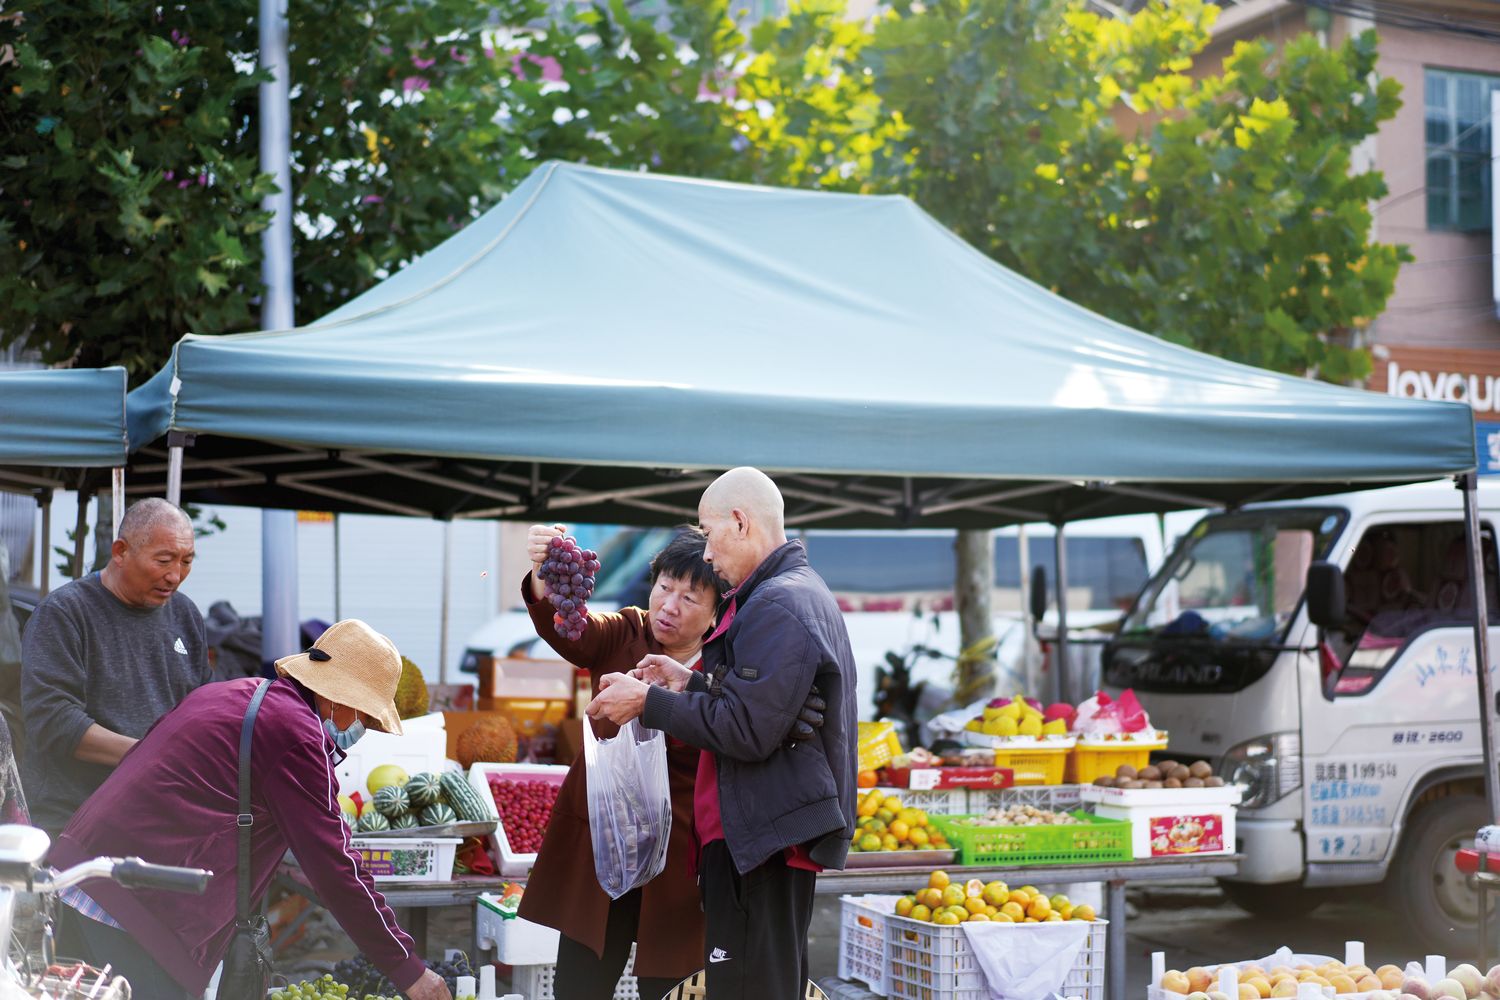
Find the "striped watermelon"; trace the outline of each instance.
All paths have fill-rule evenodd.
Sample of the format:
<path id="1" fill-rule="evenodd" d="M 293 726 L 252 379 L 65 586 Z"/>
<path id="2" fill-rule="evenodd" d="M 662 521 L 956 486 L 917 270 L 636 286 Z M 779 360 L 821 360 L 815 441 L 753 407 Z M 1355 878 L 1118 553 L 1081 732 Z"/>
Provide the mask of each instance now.
<path id="1" fill-rule="evenodd" d="M 422 772 L 412 776 L 404 787 L 412 808 L 419 810 L 444 802 L 442 785 L 438 776 L 430 772 Z"/>
<path id="2" fill-rule="evenodd" d="M 410 807 L 409 798 L 404 786 L 396 785 L 389 785 L 379 789 L 375 794 L 372 801 L 376 810 L 387 817 L 393 819 L 408 811 Z"/>
<path id="3" fill-rule="evenodd" d="M 420 816 L 421 826 L 436 826 L 450 824 L 457 821 L 456 815 L 451 807 L 443 804 L 436 804 L 423 809 Z"/>
<path id="4" fill-rule="evenodd" d="M 383 814 L 374 810 L 367 810 L 359 819 L 356 825 L 356 832 L 378 832 L 390 829 L 390 820 Z"/>
<path id="5" fill-rule="evenodd" d="M 417 814 L 410 812 L 404 812 L 392 820 L 390 826 L 393 830 L 410 829 L 418 827 L 420 824 Z"/>

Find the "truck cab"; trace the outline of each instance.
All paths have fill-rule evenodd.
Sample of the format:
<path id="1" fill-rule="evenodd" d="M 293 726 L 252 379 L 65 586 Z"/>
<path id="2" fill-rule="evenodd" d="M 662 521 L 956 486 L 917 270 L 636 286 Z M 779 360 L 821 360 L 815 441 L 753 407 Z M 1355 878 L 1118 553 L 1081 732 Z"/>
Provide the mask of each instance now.
<path id="1" fill-rule="evenodd" d="M 1416 936 L 1434 950 L 1472 942 L 1478 918 L 1479 895 L 1453 868 L 1452 857 L 1487 822 L 1474 650 L 1474 608 L 1460 492 L 1445 481 L 1253 507 L 1204 517 L 1183 537 L 1140 595 L 1103 655 L 1103 675 L 1108 689 L 1134 688 L 1157 726 L 1169 731 L 1171 756 L 1216 758 L 1222 775 L 1247 787 L 1236 830 L 1242 868 L 1225 893 L 1252 912 L 1285 914 L 1311 908 L 1342 886 L 1384 885 Z M 1309 621 L 1306 581 L 1314 561 L 1331 562 L 1343 575 L 1347 609 L 1340 624 L 1321 630 Z M 1486 602 L 1492 626 L 1500 614 L 1494 535 L 1500 491 L 1486 483 L 1479 491 Z"/>

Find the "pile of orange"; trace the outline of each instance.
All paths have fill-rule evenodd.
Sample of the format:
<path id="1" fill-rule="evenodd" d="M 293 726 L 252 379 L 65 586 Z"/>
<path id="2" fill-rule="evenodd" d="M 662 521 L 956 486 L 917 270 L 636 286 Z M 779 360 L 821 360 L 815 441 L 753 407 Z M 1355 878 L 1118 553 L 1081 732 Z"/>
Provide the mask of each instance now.
<path id="1" fill-rule="evenodd" d="M 1048 896 L 1032 885 L 1012 890 L 1002 881 L 983 882 L 976 878 L 961 884 L 952 881 L 947 872 L 940 870 L 931 873 L 926 887 L 913 894 L 901 897 L 894 906 L 895 915 L 940 925 L 954 925 L 966 922 L 984 921 L 1022 923 L 1056 922 L 1069 920 L 1092 921 L 1097 919 L 1093 907 L 1087 904 L 1075 905 L 1063 894 Z"/>
<path id="2" fill-rule="evenodd" d="M 868 793 L 860 799 L 857 810 L 857 828 L 851 842 L 851 851 L 858 852 L 941 849 L 949 849 L 949 844 L 942 833 L 929 825 L 929 818 L 924 810 L 905 807 L 900 797 L 876 790 Z"/>

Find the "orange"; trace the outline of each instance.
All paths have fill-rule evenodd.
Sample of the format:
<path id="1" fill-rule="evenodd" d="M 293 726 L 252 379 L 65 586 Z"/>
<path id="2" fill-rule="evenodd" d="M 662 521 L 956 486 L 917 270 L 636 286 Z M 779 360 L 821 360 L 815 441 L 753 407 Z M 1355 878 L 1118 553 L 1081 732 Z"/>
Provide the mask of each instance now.
<path id="1" fill-rule="evenodd" d="M 916 904 L 915 896 L 908 895 L 900 898 L 895 905 L 895 913 L 902 917 L 910 916 Z"/>
<path id="2" fill-rule="evenodd" d="M 899 840 L 903 841 L 907 840 L 910 829 L 910 825 L 898 819 L 891 822 L 888 827 L 888 831 Z"/>
<path id="3" fill-rule="evenodd" d="M 935 888 L 940 890 L 946 888 L 950 882 L 950 877 L 946 871 L 936 870 L 930 873 L 928 883 L 929 887 Z"/>
<path id="4" fill-rule="evenodd" d="M 857 776 L 857 786 L 861 788 L 874 788 L 878 782 L 878 778 L 876 772 L 872 770 L 862 770 Z"/>
<path id="5" fill-rule="evenodd" d="M 1027 906 L 1027 915 L 1043 920 L 1052 912 L 1050 903 L 1046 897 L 1038 896 Z"/>
<path id="6" fill-rule="evenodd" d="M 1031 901 L 1031 895 L 1023 889 L 1016 889 L 1009 893 L 1009 902 L 1017 903 L 1024 907 L 1028 905 Z"/>
<path id="7" fill-rule="evenodd" d="M 981 897 L 984 889 L 984 883 L 979 879 L 975 878 L 967 881 L 964 886 L 966 896 L 971 897 Z"/>
<path id="8" fill-rule="evenodd" d="M 859 851 L 866 852 L 878 851 L 882 849 L 882 844 L 881 837 L 874 833 L 867 833 L 859 838 L 858 843 Z"/>
<path id="9" fill-rule="evenodd" d="M 923 848 L 929 844 L 929 834 L 925 828 L 915 827 L 910 829 L 908 836 L 908 841 L 917 848 Z"/>
<path id="10" fill-rule="evenodd" d="M 894 794 L 884 798 L 882 806 L 894 812 L 901 810 L 903 806 L 901 799 Z"/>
<path id="11" fill-rule="evenodd" d="M 924 904 L 930 908 L 936 908 L 942 905 L 942 890 L 930 887 L 923 890 L 918 893 L 918 902 Z"/>
<path id="12" fill-rule="evenodd" d="M 882 836 L 882 850 L 889 851 L 893 851 L 899 848 L 900 842 L 894 834 L 888 832 Z"/>
<path id="13" fill-rule="evenodd" d="M 945 906 L 962 905 L 966 897 L 962 886 L 950 884 L 943 891 L 943 902 Z"/>
<path id="14" fill-rule="evenodd" d="M 949 911 L 944 911 L 937 914 L 933 919 L 933 923 L 939 925 L 956 925 L 962 922 L 959 917 Z"/>
<path id="15" fill-rule="evenodd" d="M 918 904 L 911 909 L 910 918 L 925 922 L 931 921 L 932 917 L 932 912 L 930 908 L 923 904 Z"/>
<path id="16" fill-rule="evenodd" d="M 971 914 L 968 918 L 967 922 L 977 922 L 975 921 L 989 922 L 990 920 L 989 916 L 981 912 L 977 912 Z"/>
<path id="17" fill-rule="evenodd" d="M 1014 902 L 1007 902 L 1000 907 L 1000 912 L 1007 915 L 1014 921 L 1021 921 L 1025 916 L 1025 911 L 1021 904 Z"/>
<path id="18" fill-rule="evenodd" d="M 1083 904 L 1074 907 L 1071 918 L 1084 921 L 1094 921 L 1096 918 L 1095 909 L 1089 904 Z"/>
<path id="19" fill-rule="evenodd" d="M 1015 922 L 1012 916 L 1004 912 L 1000 912 L 990 916 L 990 919 L 994 922 Z"/>
<path id="20" fill-rule="evenodd" d="M 969 896 L 964 901 L 964 905 L 967 911 L 971 914 L 977 914 L 984 913 L 986 909 L 986 905 L 981 898 L 974 896 Z"/>

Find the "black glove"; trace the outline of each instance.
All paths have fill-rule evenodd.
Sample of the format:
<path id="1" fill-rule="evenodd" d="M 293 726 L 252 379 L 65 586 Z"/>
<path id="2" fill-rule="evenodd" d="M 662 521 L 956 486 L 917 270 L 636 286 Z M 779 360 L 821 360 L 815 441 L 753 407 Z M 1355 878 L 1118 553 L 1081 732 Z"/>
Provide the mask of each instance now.
<path id="1" fill-rule="evenodd" d="M 791 732 L 791 742 L 812 740 L 816 730 L 822 727 L 827 706 L 816 685 L 813 685 L 793 725 Z"/>

